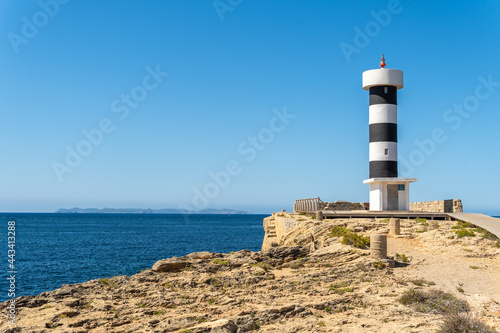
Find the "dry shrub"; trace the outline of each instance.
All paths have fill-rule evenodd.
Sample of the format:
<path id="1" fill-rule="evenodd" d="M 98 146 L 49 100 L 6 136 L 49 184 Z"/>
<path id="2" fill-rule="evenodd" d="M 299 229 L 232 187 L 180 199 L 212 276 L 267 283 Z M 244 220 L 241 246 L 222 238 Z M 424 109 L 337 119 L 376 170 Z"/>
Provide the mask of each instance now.
<path id="1" fill-rule="evenodd" d="M 439 290 L 434 290 L 424 291 L 415 289 L 411 289 L 404 292 L 398 301 L 404 305 L 410 306 L 419 312 L 430 313 L 438 313 L 442 314 L 447 313 L 456 313 L 470 310 L 468 303 L 464 300 L 460 300 L 453 295 Z"/>
<path id="2" fill-rule="evenodd" d="M 490 327 L 478 320 L 474 318 L 469 314 L 452 313 L 448 313 L 444 315 L 444 321 L 437 333 L 459 333 L 463 332 L 474 333 L 498 333 Z"/>

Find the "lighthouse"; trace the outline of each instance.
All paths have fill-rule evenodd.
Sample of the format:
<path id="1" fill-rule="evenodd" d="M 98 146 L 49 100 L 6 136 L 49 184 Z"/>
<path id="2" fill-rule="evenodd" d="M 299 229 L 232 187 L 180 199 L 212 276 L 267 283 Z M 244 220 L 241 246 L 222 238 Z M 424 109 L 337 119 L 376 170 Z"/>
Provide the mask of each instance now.
<path id="1" fill-rule="evenodd" d="M 363 90 L 369 90 L 369 178 L 363 182 L 370 185 L 370 210 L 379 211 L 386 211 L 409 210 L 409 183 L 417 181 L 417 178 L 398 178 L 398 154 L 397 149 L 398 142 L 397 119 L 397 91 L 403 88 L 403 72 L 400 70 L 387 68 L 383 54 L 379 69 L 374 69 L 363 72 L 362 79 Z"/>

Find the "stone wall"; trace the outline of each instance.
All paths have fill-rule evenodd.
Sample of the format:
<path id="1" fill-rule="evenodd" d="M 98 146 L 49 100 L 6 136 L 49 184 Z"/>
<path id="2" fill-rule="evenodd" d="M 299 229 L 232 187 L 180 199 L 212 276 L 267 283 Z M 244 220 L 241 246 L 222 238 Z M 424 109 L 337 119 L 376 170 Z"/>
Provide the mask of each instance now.
<path id="1" fill-rule="evenodd" d="M 434 201 L 416 202 L 410 202 L 410 211 L 414 211 L 437 212 L 463 212 L 463 208 L 461 200 L 457 199 L 451 199 L 447 200 Z"/>
<path id="2" fill-rule="evenodd" d="M 355 203 L 344 201 L 337 201 L 333 202 L 329 202 L 325 203 L 323 210 L 338 211 L 342 211 L 361 210 L 366 210 L 366 206 L 365 203 Z"/>

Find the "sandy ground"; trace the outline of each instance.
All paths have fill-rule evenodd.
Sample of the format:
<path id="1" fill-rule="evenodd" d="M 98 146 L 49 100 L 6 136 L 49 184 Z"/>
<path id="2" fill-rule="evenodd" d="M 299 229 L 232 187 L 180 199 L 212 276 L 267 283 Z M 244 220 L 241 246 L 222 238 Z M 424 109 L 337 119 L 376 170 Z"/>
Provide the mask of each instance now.
<path id="1" fill-rule="evenodd" d="M 498 330 L 500 326 L 500 249 L 495 249 L 490 247 L 477 237 L 471 238 L 451 239 L 447 238 L 456 222 L 439 221 L 440 229 L 418 234 L 415 239 L 388 237 L 388 256 L 394 256 L 398 253 L 403 254 L 411 258 L 410 265 L 394 270 L 395 276 L 406 279 L 419 278 L 436 283 L 435 288 L 450 292 L 461 298 L 465 299 L 474 307 L 474 314 Z"/>

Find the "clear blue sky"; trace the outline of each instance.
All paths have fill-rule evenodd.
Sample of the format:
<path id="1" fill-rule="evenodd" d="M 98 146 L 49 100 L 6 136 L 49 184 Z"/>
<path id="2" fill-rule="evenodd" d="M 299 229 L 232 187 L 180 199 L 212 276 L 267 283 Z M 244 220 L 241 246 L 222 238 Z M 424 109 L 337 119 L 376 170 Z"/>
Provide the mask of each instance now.
<path id="1" fill-rule="evenodd" d="M 500 93 L 500 1 L 297 1 L 232 0 L 210 1 L 27 1 L 5 0 L 0 3 L 0 158 L 0 212 L 47 212 L 69 207 L 230 208 L 267 213 L 285 208 L 290 211 L 294 199 L 319 196 L 325 201 L 368 201 L 368 185 L 361 182 L 368 177 L 368 94 L 361 87 L 361 72 L 378 67 L 380 56 L 384 52 L 388 67 L 404 70 L 406 87 L 398 93 L 400 176 L 420 178 L 411 188 L 411 201 L 462 198 L 466 211 L 500 215 L 499 191 Z M 447 140 L 434 140 L 432 134 L 437 128 Z M 219 175 L 218 185 L 209 173 Z M 82 132 L 91 133 L 92 143 Z M 404 168 L 402 158 L 411 165 Z"/>

